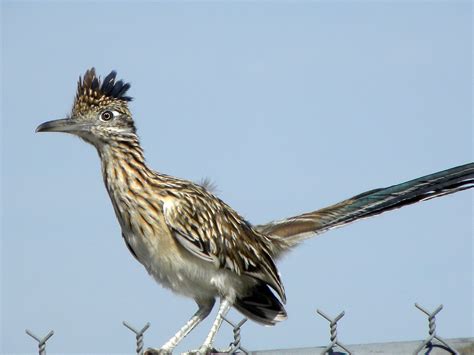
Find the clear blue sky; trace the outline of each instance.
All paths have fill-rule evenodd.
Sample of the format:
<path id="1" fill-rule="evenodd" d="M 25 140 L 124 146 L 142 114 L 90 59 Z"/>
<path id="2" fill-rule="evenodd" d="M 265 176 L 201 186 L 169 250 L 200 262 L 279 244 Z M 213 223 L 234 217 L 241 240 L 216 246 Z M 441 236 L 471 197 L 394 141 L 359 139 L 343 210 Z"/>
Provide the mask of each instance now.
<path id="1" fill-rule="evenodd" d="M 195 310 L 194 301 L 176 296 L 156 284 L 125 248 L 101 175 L 95 149 L 70 135 L 33 133 L 42 121 L 63 117 L 70 111 L 78 76 L 93 65 L 103 75 L 116 68 L 120 77 L 132 83 L 133 111 L 149 164 L 158 171 L 194 180 L 209 176 L 219 187 L 219 196 L 255 224 L 320 208 L 369 189 L 385 186 L 472 161 L 472 14 L 470 2 L 176 2 L 48 2 L 40 3 L 2 1 L 2 206 L 0 351 L 5 354 L 34 352 L 37 344 L 23 333 L 26 327 L 42 336 L 53 328 L 56 333 L 47 345 L 49 353 L 132 353 L 135 337 L 120 324 L 124 319 L 137 326 L 153 323 L 145 338 L 146 346 L 159 346 L 181 326 Z M 339 328 L 340 339 L 347 344 L 422 339 L 427 333 L 426 317 L 413 307 L 415 301 L 433 310 L 440 302 L 446 306 L 438 318 L 438 333 L 446 338 L 473 336 L 473 297 L 472 192 L 463 192 L 366 220 L 310 240 L 278 264 L 287 290 L 289 319 L 273 328 L 247 323 L 243 330 L 243 343 L 249 350 L 323 345 L 328 342 L 328 323 L 315 314 L 316 307 L 333 316 L 343 309 L 347 312 Z M 197 348 L 210 327 L 210 319 L 189 336 L 178 350 Z M 225 324 L 216 343 L 222 346 L 231 342 L 231 329 Z M 242 317 L 233 311 L 229 318 L 238 322 Z"/>

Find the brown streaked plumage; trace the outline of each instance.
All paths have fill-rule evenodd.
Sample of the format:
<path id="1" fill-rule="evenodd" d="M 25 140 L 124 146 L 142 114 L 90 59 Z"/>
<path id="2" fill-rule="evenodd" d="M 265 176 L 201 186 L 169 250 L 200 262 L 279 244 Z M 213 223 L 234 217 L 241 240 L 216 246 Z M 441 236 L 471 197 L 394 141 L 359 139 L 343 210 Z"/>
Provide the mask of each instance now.
<path id="1" fill-rule="evenodd" d="M 158 282 L 175 292 L 194 298 L 199 309 L 176 334 L 159 349 L 149 349 L 148 353 L 170 353 L 181 340 L 210 313 L 217 297 L 221 300 L 219 311 L 207 338 L 197 352 L 206 353 L 212 349 L 213 340 L 222 322 L 222 318 L 232 306 L 250 318 L 262 324 L 272 325 L 286 318 L 286 312 L 283 305 L 286 300 L 284 288 L 275 264 L 276 258 L 309 236 L 416 202 L 470 188 L 474 183 L 474 164 L 471 163 L 383 189 L 372 190 L 323 209 L 263 225 L 253 226 L 229 206 L 201 185 L 154 171 L 147 166 L 128 104 L 131 99 L 126 94 L 131 85 L 115 79 L 116 73 L 112 72 L 100 81 L 92 67 L 79 81 L 77 92 L 70 118 L 46 122 L 37 128 L 38 132 L 48 131 L 65 132 L 77 135 L 96 147 L 101 161 L 103 178 L 121 228 L 125 243 L 134 256 Z"/>

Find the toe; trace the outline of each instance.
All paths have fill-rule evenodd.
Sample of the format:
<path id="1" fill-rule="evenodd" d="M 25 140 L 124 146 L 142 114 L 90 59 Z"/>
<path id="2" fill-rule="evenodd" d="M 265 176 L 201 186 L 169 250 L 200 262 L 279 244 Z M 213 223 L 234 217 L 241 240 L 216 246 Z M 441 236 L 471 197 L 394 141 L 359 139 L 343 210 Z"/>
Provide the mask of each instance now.
<path id="1" fill-rule="evenodd" d="M 169 350 L 165 349 L 159 349 L 149 348 L 145 350 L 144 355 L 170 355 L 173 353 Z"/>
<path id="2" fill-rule="evenodd" d="M 217 354 L 220 352 L 212 348 L 206 347 L 201 346 L 200 348 L 196 350 L 192 350 L 185 353 L 183 354 L 186 355 L 204 355 Z"/>
<path id="3" fill-rule="evenodd" d="M 222 353 L 214 348 L 205 346 L 201 346 L 198 351 L 198 354 L 200 355 L 204 355 L 217 354 Z"/>

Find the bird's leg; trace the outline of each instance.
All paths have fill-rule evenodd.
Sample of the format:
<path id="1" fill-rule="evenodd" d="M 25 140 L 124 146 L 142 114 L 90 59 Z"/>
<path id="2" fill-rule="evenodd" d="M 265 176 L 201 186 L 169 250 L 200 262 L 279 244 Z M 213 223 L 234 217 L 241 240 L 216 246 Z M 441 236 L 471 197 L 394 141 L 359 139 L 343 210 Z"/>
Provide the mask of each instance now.
<path id="1" fill-rule="evenodd" d="M 219 309 L 216 317 L 210 331 L 205 340 L 203 344 L 196 353 L 203 354 L 207 354 L 211 352 L 214 339 L 222 323 L 224 318 L 232 306 L 232 302 L 224 297 L 221 301 Z"/>
<path id="2" fill-rule="evenodd" d="M 154 349 L 150 348 L 145 351 L 144 355 L 165 354 L 171 354 L 173 350 L 181 340 L 185 337 L 202 321 L 209 315 L 215 303 L 214 299 L 205 303 L 198 303 L 199 309 L 179 331 L 171 338 L 159 349 Z"/>

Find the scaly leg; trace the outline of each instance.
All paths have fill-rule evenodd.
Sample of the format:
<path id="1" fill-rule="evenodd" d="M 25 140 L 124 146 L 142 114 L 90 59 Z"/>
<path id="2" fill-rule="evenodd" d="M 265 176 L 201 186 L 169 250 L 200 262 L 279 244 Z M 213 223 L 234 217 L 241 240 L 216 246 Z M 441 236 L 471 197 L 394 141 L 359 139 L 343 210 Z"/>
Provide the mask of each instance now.
<path id="1" fill-rule="evenodd" d="M 144 355 L 167 354 L 171 354 L 173 350 L 182 339 L 187 335 L 202 321 L 208 316 L 214 305 L 215 301 L 214 299 L 207 303 L 198 303 L 199 309 L 179 331 L 171 338 L 159 349 L 155 349 L 149 348 L 145 351 Z"/>
<path id="2" fill-rule="evenodd" d="M 212 345 L 215 337 L 223 321 L 223 316 L 224 318 L 232 306 L 232 302 L 225 298 L 221 299 L 221 303 L 215 320 L 208 335 L 205 340 L 203 344 L 196 353 L 201 354 L 208 354 L 213 350 Z"/>

